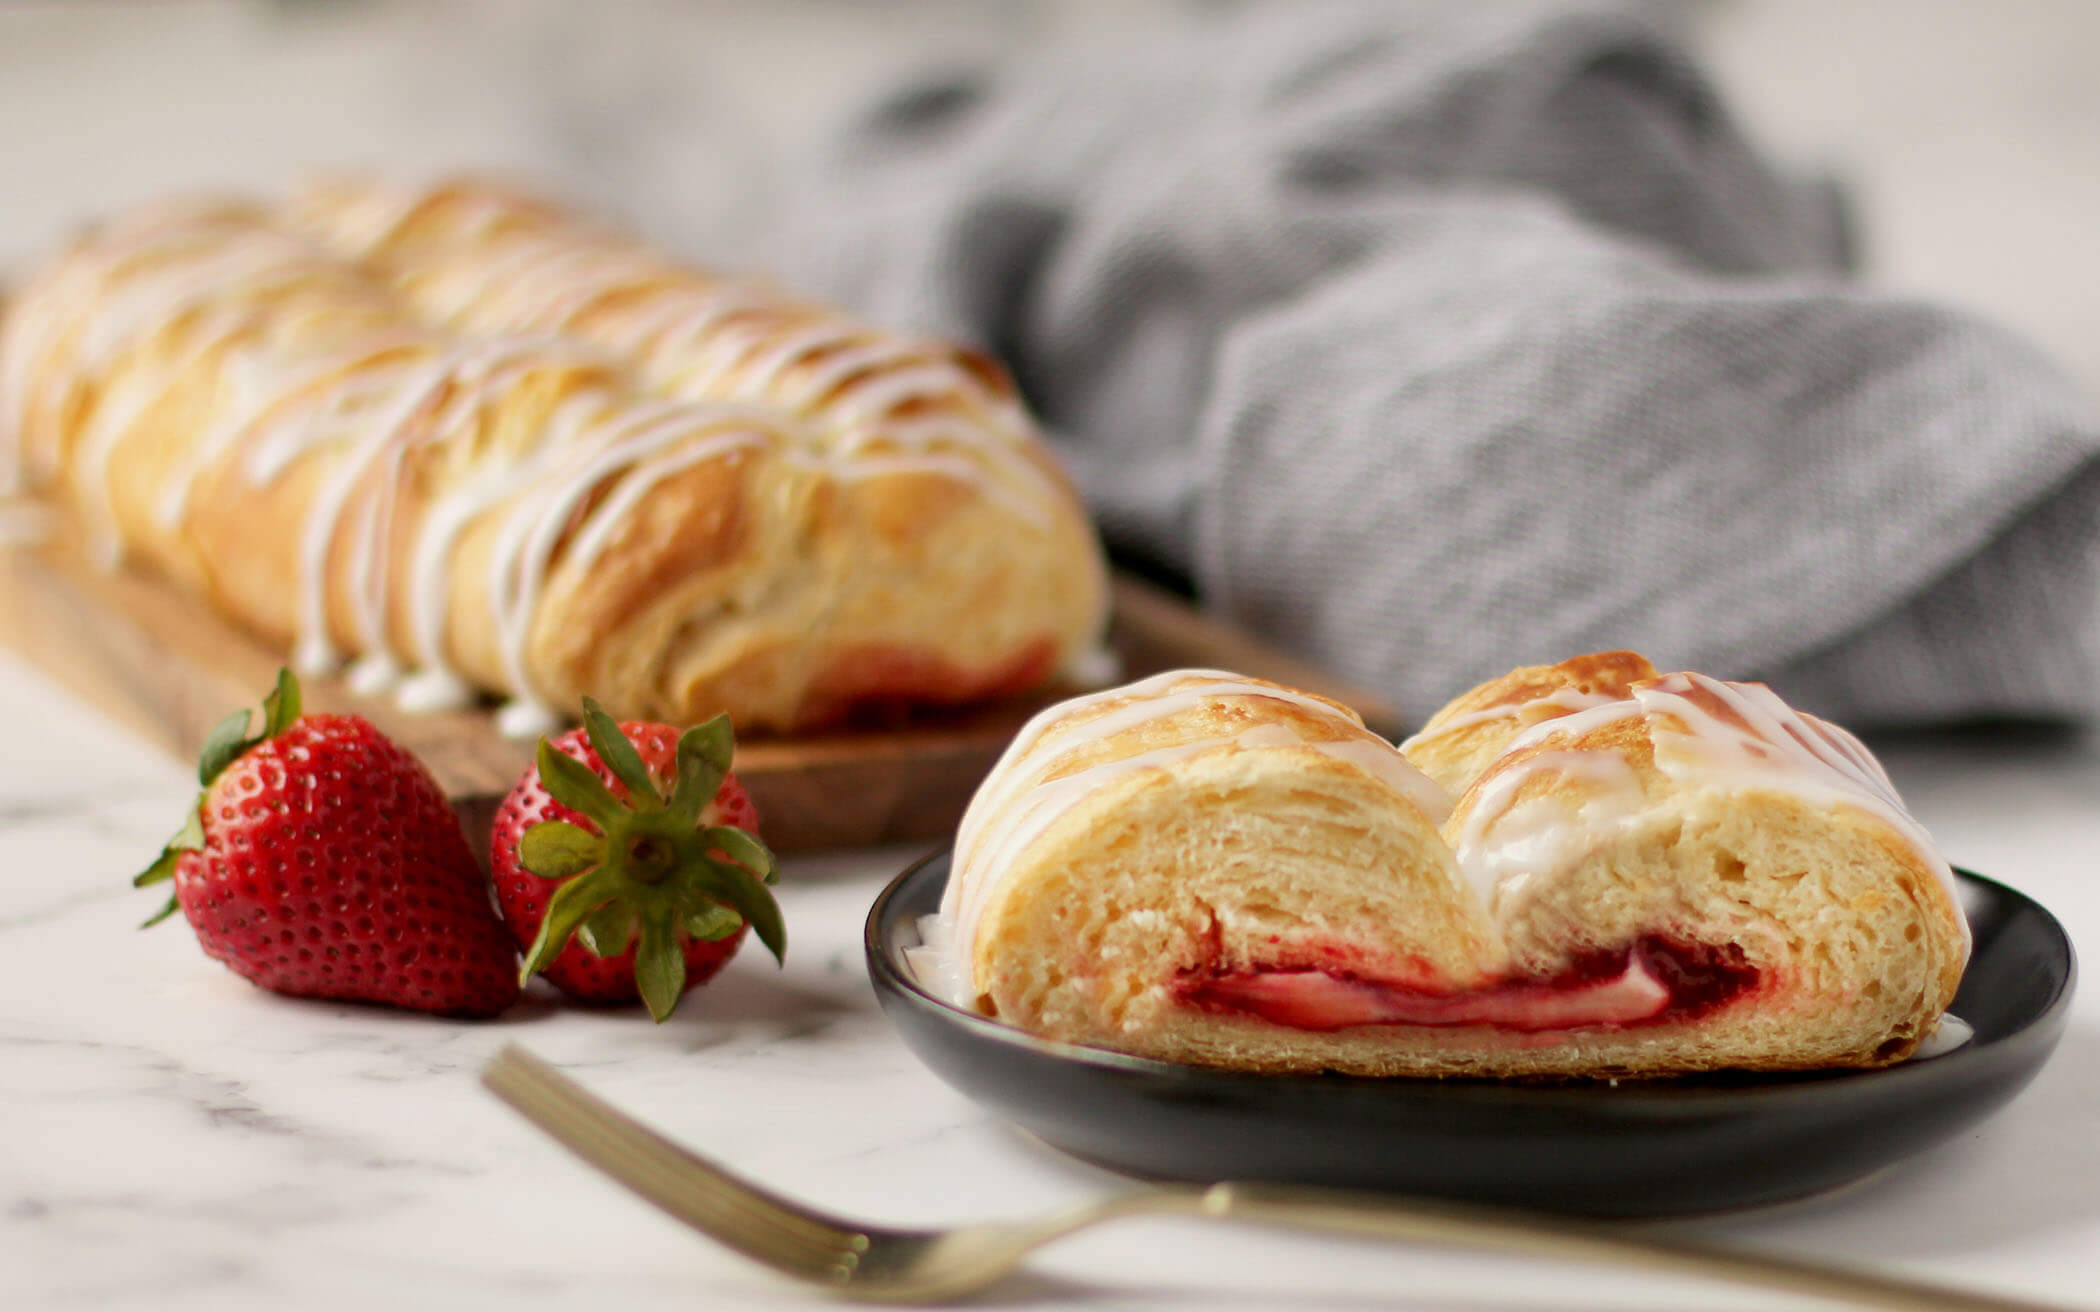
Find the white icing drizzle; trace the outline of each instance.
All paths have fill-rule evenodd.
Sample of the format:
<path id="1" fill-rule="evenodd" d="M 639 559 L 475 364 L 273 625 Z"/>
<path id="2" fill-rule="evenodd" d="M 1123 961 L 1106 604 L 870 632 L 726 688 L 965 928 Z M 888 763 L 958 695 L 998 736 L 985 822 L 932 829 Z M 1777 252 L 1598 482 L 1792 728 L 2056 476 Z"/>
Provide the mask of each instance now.
<path id="1" fill-rule="evenodd" d="M 872 425 L 887 421 L 893 411 L 907 404 L 941 396 L 954 387 L 959 370 L 947 364 L 924 363 L 903 369 L 875 371 L 861 375 L 852 385 L 839 389 L 830 404 L 841 426 Z M 963 433 L 974 437 L 973 446 L 1011 446 L 1011 436 L 996 429 L 965 428 L 959 425 L 948 433 L 950 440 L 960 440 Z"/>
<path id="2" fill-rule="evenodd" d="M 866 334 L 858 325 L 827 317 L 817 319 L 800 332 L 787 335 L 784 340 L 774 339 L 765 333 L 745 331 L 732 335 L 738 349 L 719 365 L 725 372 L 732 367 L 742 374 L 742 387 L 759 396 L 770 396 L 781 390 L 782 379 L 794 365 L 815 354 L 840 352 Z M 717 386 L 725 380 L 711 376 L 706 381 Z"/>
<path id="3" fill-rule="evenodd" d="M 653 385 L 696 400 L 719 396 L 784 405 L 817 426 L 815 451 L 832 474 L 845 483 L 900 472 L 933 472 L 984 489 L 1006 508 L 1038 525 L 1047 522 L 1052 488 L 1024 453 L 1021 428 L 1002 410 L 986 409 L 1003 423 L 952 415 L 897 421 L 889 416 L 910 403 L 948 403 L 980 393 L 979 384 L 958 366 L 931 355 L 928 345 L 903 338 L 869 343 L 870 330 L 850 320 L 804 310 L 809 322 L 785 333 L 776 325 L 720 325 L 735 311 L 762 308 L 745 288 L 733 288 L 731 297 L 718 307 L 706 303 L 709 298 L 677 289 L 658 294 L 667 304 L 687 295 L 701 301 L 675 331 L 660 337 L 647 358 L 645 375 Z"/>
<path id="4" fill-rule="evenodd" d="M 379 697 L 394 691 L 408 673 L 389 652 L 370 652 L 351 662 L 343 671 L 345 682 L 355 691 L 365 696 Z"/>
<path id="5" fill-rule="evenodd" d="M 1293 690 L 1251 684 L 1230 672 L 1206 669 L 1183 669 L 1163 672 L 1124 686 L 1066 700 L 1043 710 L 1026 722 L 999 758 L 967 808 L 958 832 L 956 866 L 964 866 L 978 828 L 1000 813 L 1012 798 L 1024 791 L 1058 762 L 1047 756 L 1028 772 L 1017 767 L 1054 729 L 1063 731 L 1058 735 L 1074 748 L 1192 707 L 1208 697 L 1242 694 L 1270 696 L 1321 715 L 1356 722 L 1329 704 Z M 1124 703 L 1074 726 L 1079 714 L 1119 700 Z"/>
<path id="6" fill-rule="evenodd" d="M 970 1004 L 964 997 L 966 990 L 957 977 L 957 958 L 954 949 L 954 926 L 947 917 L 935 914 L 920 916 L 916 922 L 920 943 L 904 948 L 905 962 L 913 977 L 923 990 L 935 997 L 948 1000 L 968 1008 Z"/>
<path id="7" fill-rule="evenodd" d="M 986 488 L 993 502 L 1040 527 L 1066 494 L 1028 457 L 1029 422 L 1013 398 L 994 392 L 939 343 L 877 332 L 845 316 L 799 302 L 757 282 L 696 276 L 627 239 L 494 192 L 442 188 L 419 193 L 369 186 L 324 199 L 303 215 L 340 247 L 390 263 L 406 290 L 434 314 L 484 327 L 577 332 L 640 362 L 644 382 L 665 394 L 695 400 L 738 400 L 782 406 L 809 423 L 805 450 L 844 484 L 901 472 L 931 474 Z M 384 251 L 406 222 L 439 198 L 465 209 L 424 243 L 399 252 Z M 618 294 L 630 300 L 580 331 L 576 319 Z M 492 234 L 492 212 L 529 216 L 529 222 Z M 892 418 L 909 405 L 947 412 L 936 420 Z"/>
<path id="8" fill-rule="evenodd" d="M 508 739 L 518 741 L 531 741 L 555 732 L 569 722 L 542 699 L 534 698 L 513 698 L 498 709 L 494 719 L 500 734 Z"/>
<path id="9" fill-rule="evenodd" d="M 351 674 L 358 688 L 375 694 L 394 687 L 409 709 L 435 709 L 463 704 L 474 691 L 450 662 L 442 635 L 450 605 L 449 552 L 460 531 L 558 459 L 586 420 L 620 403 L 615 393 L 590 389 L 561 408 L 522 459 L 496 458 L 452 483 L 422 515 L 406 581 L 415 660 L 394 649 L 388 619 L 395 488 L 410 450 L 469 432 L 517 380 L 537 370 L 596 366 L 594 358 L 546 337 L 511 336 L 451 346 L 425 332 L 379 326 L 346 345 L 287 360 L 260 343 L 228 351 L 216 367 L 225 390 L 215 423 L 196 436 L 172 469 L 152 511 L 163 528 L 179 527 L 202 474 L 236 450 L 246 479 L 267 485 L 319 450 L 339 451 L 313 496 L 296 547 L 299 566 L 294 663 L 309 674 L 333 670 L 343 658 L 330 627 L 329 565 L 347 530 L 352 628 L 364 653 Z M 108 503 L 111 461 L 123 435 L 182 375 L 254 325 L 253 302 L 301 279 L 332 274 L 333 265 L 300 243 L 235 212 L 205 211 L 119 231 L 62 268 L 51 284 L 76 299 L 44 314 L 44 337 L 57 337 L 74 318 L 86 315 L 70 363 L 81 382 L 91 380 L 135 340 L 167 328 L 199 307 L 211 312 L 185 329 L 184 352 L 160 369 L 127 373 L 106 393 L 78 442 L 75 477 L 92 527 L 104 527 L 104 558 L 117 555 L 117 519 Z M 12 334 L 8 367 L 18 374 L 43 351 L 35 331 Z M 387 322 L 374 303 L 374 324 Z"/>
<path id="10" fill-rule="evenodd" d="M 659 294 L 629 312 L 624 322 L 610 323 L 601 329 L 609 342 L 629 356 L 644 359 L 647 376 L 659 378 L 670 370 L 677 352 L 690 349 L 696 340 L 704 339 L 730 318 L 744 314 L 776 311 L 782 300 L 778 291 L 752 280 L 725 280 L 712 288 L 709 295 L 702 297 Z"/>
<path id="11" fill-rule="evenodd" d="M 912 360 L 925 358 L 924 345 L 907 338 L 879 337 L 862 330 L 840 332 L 822 357 L 810 362 L 806 350 L 797 358 L 805 362 L 802 377 L 774 386 L 785 401 L 799 409 L 818 404 L 857 375 L 888 369 Z"/>
<path id="12" fill-rule="evenodd" d="M 476 239 L 515 213 L 513 203 L 471 187 L 415 187 L 368 178 L 338 179 L 319 183 L 315 196 L 326 210 L 334 242 L 359 259 L 370 258 L 379 248 L 393 242 L 425 208 L 442 197 L 458 210 L 447 222 L 467 237 Z M 301 215 L 311 221 L 315 215 Z"/>
<path id="13" fill-rule="evenodd" d="M 127 545 L 116 505 L 112 462 L 120 442 L 138 420 L 170 393 L 184 371 L 196 365 L 216 343 L 214 334 L 209 333 L 173 368 L 152 373 L 136 370 L 121 374 L 115 384 L 104 387 L 79 438 L 76 469 L 88 549 L 92 557 L 105 569 L 120 565 Z"/>
<path id="14" fill-rule="evenodd" d="M 393 572 L 390 568 L 403 448 L 398 442 L 389 450 L 384 473 L 377 478 L 351 528 L 350 558 L 353 563 L 349 597 L 357 645 L 363 653 L 346 674 L 358 691 L 377 696 L 392 692 L 408 673 L 393 645 L 387 582 Z"/>
<path id="15" fill-rule="evenodd" d="M 351 496 L 376 461 L 386 459 L 378 484 L 391 485 L 409 446 L 438 442 L 456 434 L 496 398 L 498 388 L 521 372 L 562 362 L 548 359 L 543 342 L 516 338 L 468 343 L 398 370 L 397 385 L 380 390 L 386 401 L 379 415 L 356 414 L 346 455 L 334 464 L 308 509 L 301 535 L 295 666 L 307 674 L 333 672 L 343 661 L 329 624 L 328 564 Z M 317 405 L 300 408 L 253 433 L 243 461 L 248 477 L 266 484 L 323 444 L 340 442 L 344 409 L 373 395 L 365 380 L 351 373 Z M 371 538 L 352 558 L 351 595 L 366 598 L 387 570 L 385 525 L 375 523 Z M 414 709 L 433 709 L 460 699 L 456 677 L 441 665 L 407 697 Z M 390 659 L 384 603 L 368 604 L 365 638 Z"/>
<path id="16" fill-rule="evenodd" d="M 162 259 L 230 221 L 232 211 L 218 202 L 171 202 L 104 226 L 63 261 L 24 289 L 6 319 L 4 336 L 0 336 L 0 474 L 8 490 L 29 484 L 24 446 L 28 432 L 38 420 L 34 383 L 56 346 L 70 335 L 78 341 L 95 326 L 82 320 L 102 308 L 98 303 L 104 290 L 133 263 Z M 106 331 L 138 332 L 158 325 L 142 320 L 137 303 L 116 306 L 120 314 L 128 309 L 128 322 Z M 59 401 L 47 398 L 42 417 L 55 425 Z M 74 391 L 85 381 L 86 370 L 75 368 L 70 379 Z M 48 477 L 57 470 L 40 471 Z"/>
<path id="17" fill-rule="evenodd" d="M 194 259 L 175 258 L 126 273 L 122 280 L 104 288 L 93 315 L 89 317 L 75 344 L 76 358 L 87 375 L 98 375 L 141 337 L 161 329 L 202 305 L 265 294 L 291 282 L 315 275 L 313 254 L 295 244 L 270 241 L 244 241 L 215 247 L 205 246 Z"/>
<path id="18" fill-rule="evenodd" d="M 202 307 L 210 312 L 185 327 L 184 351 L 159 369 L 129 373 L 105 393 L 93 419 L 79 433 L 74 455 L 75 497 L 104 561 L 114 564 L 122 545 L 111 496 L 112 461 L 125 433 L 191 369 L 196 368 L 254 322 L 244 307 L 304 279 L 340 276 L 332 263 L 242 211 L 220 207 L 176 207 L 107 227 L 59 267 L 46 285 L 52 292 L 31 325 L 14 324 L 9 371 L 49 366 L 50 343 L 66 339 L 72 348 L 65 377 L 75 390 L 93 384 L 125 350 L 157 333 L 165 332 Z M 157 510 L 167 526 L 180 522 L 193 482 L 230 444 L 250 435 L 249 421 L 308 378 L 287 368 L 265 381 L 263 371 L 221 362 L 216 373 L 239 392 L 220 427 L 199 435 L 188 459 L 178 461 Z M 298 410 L 299 424 L 285 422 L 252 436 L 249 477 L 270 477 L 311 444 L 319 427 L 311 410 Z M 326 553 L 330 516 L 311 516 L 300 553 L 308 571 L 301 586 L 311 588 L 315 552 Z M 301 609 L 310 618 L 301 642 L 309 662 L 317 655 L 309 606 Z M 347 491 L 347 478 L 322 493 L 323 503 Z"/>
<path id="19" fill-rule="evenodd" d="M 1040 525 L 1047 521 L 1048 509 L 1038 500 L 1015 488 L 982 480 L 980 468 L 963 457 L 949 453 L 935 452 L 925 454 L 863 457 L 848 464 L 803 450 L 790 451 L 787 458 L 798 466 L 822 474 L 837 483 L 847 484 L 898 474 L 935 474 L 976 485 L 985 496 L 1013 512 L 1015 516 Z"/>
<path id="20" fill-rule="evenodd" d="M 1355 765 L 1407 800 L 1434 825 L 1440 825 L 1449 815 L 1454 803 L 1448 792 L 1403 757 L 1388 742 L 1371 737 L 1307 742 L 1314 750 Z"/>
<path id="21" fill-rule="evenodd" d="M 72 380 L 75 390 L 104 375 L 121 355 L 143 339 L 202 309 L 204 318 L 186 327 L 183 354 L 151 370 L 133 369 L 103 388 L 73 447 L 72 473 L 91 553 L 107 568 L 120 562 L 126 545 L 113 500 L 112 461 L 135 422 L 217 349 L 250 326 L 251 317 L 241 309 L 213 302 L 227 297 L 254 298 L 314 274 L 316 261 L 296 243 L 263 241 L 212 244 L 204 238 L 227 223 L 214 213 L 204 229 L 173 222 L 147 225 L 84 253 L 51 281 L 51 297 L 38 299 L 36 313 L 20 316 L 44 324 L 43 335 L 26 326 L 14 333 L 6 370 L 9 396 L 21 395 L 20 405 L 11 404 L 9 465 L 19 466 L 19 434 L 27 427 L 28 375 L 56 337 L 72 324 Z M 94 313 L 81 316 L 91 299 Z M 17 470 L 9 482 L 25 481 Z"/>
<path id="22" fill-rule="evenodd" d="M 1645 799 L 1639 776 L 1627 762 L 1611 752 L 1560 751 L 1540 753 L 1519 769 L 1505 769 L 1491 774 L 1482 784 L 1453 844 L 1459 868 L 1491 913 L 1503 923 L 1518 916 L 1545 873 L 1566 870 L 1599 847 L 1639 813 Z M 1563 776 L 1583 778 L 1586 788 L 1573 813 L 1562 799 L 1551 795 L 1515 800 L 1520 788 L 1541 773 L 1549 771 Z"/>
<path id="23" fill-rule="evenodd" d="M 1177 670 L 1058 704 L 1033 717 L 1019 732 L 974 796 L 958 829 L 953 866 L 940 911 L 954 927 L 957 951 L 966 955 L 974 944 L 981 915 L 1025 848 L 1087 795 L 1118 778 L 1223 747 L 1254 749 L 1306 746 L 1358 766 L 1439 823 L 1449 810 L 1449 797 L 1386 744 L 1368 739 L 1356 717 L 1308 694 L 1246 681 L 1242 676 L 1214 670 Z M 1345 731 L 1341 740 L 1306 742 L 1290 724 L 1272 721 L 1091 765 L 1053 779 L 1048 777 L 1076 753 L 1112 735 L 1219 700 L 1241 697 L 1264 698 L 1303 709 Z M 974 1007 L 974 982 L 958 982 L 957 1005 Z M 1083 721 L 1077 716 L 1104 705 L 1109 708 Z"/>
<path id="24" fill-rule="evenodd" d="M 554 549 L 575 508 L 607 478 L 626 469 L 628 481 L 598 505 L 577 532 L 570 556 L 578 568 L 587 568 L 639 496 L 661 479 L 705 460 L 776 440 L 764 417 L 742 407 L 661 403 L 632 410 L 576 468 L 536 482 L 521 493 L 499 528 L 492 555 L 489 593 L 507 680 L 517 694 L 498 716 L 498 729 L 513 737 L 534 737 L 561 722 L 534 684 L 526 664 L 531 619 L 548 574 Z M 668 456 L 644 467 L 644 462 L 667 452 Z"/>
<path id="25" fill-rule="evenodd" d="M 1933 1033 L 1920 1043 L 1908 1060 L 1915 1061 L 1927 1060 L 1946 1055 L 1967 1045 L 1974 1037 L 1974 1028 L 1970 1023 L 1951 1013 L 1945 1013 L 1940 1017 Z"/>
<path id="26" fill-rule="evenodd" d="M 708 334 L 688 343 L 683 354 L 663 349 L 647 362 L 652 367 L 644 373 L 654 384 L 681 395 L 708 396 L 748 394 L 740 381 L 749 376 L 743 369 L 745 362 L 766 347 L 778 326 L 764 321 L 778 310 L 741 317 L 732 322 L 721 323 Z M 663 376 L 655 376 L 660 367 Z"/>
<path id="27" fill-rule="evenodd" d="M 424 363 L 397 392 L 389 408 L 365 427 L 308 506 L 298 545 L 299 570 L 293 666 L 309 676 L 333 672 L 344 659 L 330 632 L 328 609 L 328 564 L 340 520 L 359 478 L 370 462 L 397 441 L 417 415 L 435 401 L 455 361 L 444 357 Z M 250 446 L 245 470 L 252 481 L 263 484 L 277 476 L 296 454 L 309 449 L 317 435 L 334 435 L 320 426 L 327 409 L 318 408 L 282 418 Z M 362 595 L 364 588 L 353 586 L 353 595 Z"/>
<path id="28" fill-rule="evenodd" d="M 420 668 L 400 686 L 399 701 L 404 710 L 454 709 L 471 703 L 474 688 L 453 666 L 446 651 L 445 626 L 452 609 L 450 583 L 452 554 L 462 531 L 491 508 L 514 497 L 547 476 L 587 422 L 603 411 L 611 399 L 594 388 L 565 398 L 548 418 L 537 444 L 521 458 L 487 461 L 432 502 L 420 519 L 411 558 L 408 595 L 411 634 Z M 378 556 L 375 551 L 364 553 L 366 560 Z M 389 571 L 373 570 L 382 578 Z"/>
<path id="29" fill-rule="evenodd" d="M 1635 695 L 1649 715 L 1658 768 L 1682 786 L 1782 790 L 1816 803 L 1848 805 L 1874 816 L 1904 838 L 1943 889 L 1961 930 L 1965 952 L 1970 942 L 1958 882 L 1929 834 L 1908 811 L 1883 768 L 1859 739 L 1841 727 L 1792 709 L 1765 685 L 1726 682 L 1691 673 L 1676 673 L 1636 688 Z M 1741 723 L 1731 723 L 1706 704 L 1713 701 Z"/>
<path id="30" fill-rule="evenodd" d="M 235 393 L 224 417 L 201 432 L 169 473 L 153 511 L 161 528 L 173 531 L 187 514 L 189 502 L 203 473 L 265 425 L 271 412 L 284 410 L 283 423 L 320 423 L 319 411 L 330 411 L 347 424 L 347 416 L 387 395 L 398 382 L 395 373 L 372 367 L 385 356 L 402 355 L 404 363 L 432 347 L 428 335 L 384 332 L 362 340 L 352 348 L 318 358 L 310 365 L 293 369 L 265 364 L 254 350 L 234 349 L 222 367 Z M 274 463 L 259 476 L 252 460 L 243 469 L 251 482 L 266 482 L 280 471 Z M 331 383 L 321 401 L 310 405 L 303 393 Z"/>
<path id="31" fill-rule="evenodd" d="M 577 569 L 589 569 L 644 496 L 659 483 L 681 472 L 734 451 L 758 445 L 764 438 L 758 429 L 714 433 L 708 440 L 697 440 L 667 456 L 644 463 L 637 461 L 581 527 L 569 554 Z"/>
<path id="32" fill-rule="evenodd" d="M 1433 720 L 1414 735 L 1401 742 L 1400 748 L 1404 753 L 1427 739 L 1486 723 L 1522 717 L 1536 708 L 1545 708 L 1563 715 L 1614 703 L 1622 699 L 1600 692 L 1586 692 L 1574 687 L 1564 687 L 1523 701 L 1509 702 Z"/>
<path id="33" fill-rule="evenodd" d="M 568 331 L 578 318 L 611 297 L 648 288 L 662 277 L 660 266 L 634 252 L 611 252 L 600 250 L 578 252 L 579 263 L 588 274 L 548 288 L 540 299 L 523 307 L 527 320 L 551 331 Z"/>

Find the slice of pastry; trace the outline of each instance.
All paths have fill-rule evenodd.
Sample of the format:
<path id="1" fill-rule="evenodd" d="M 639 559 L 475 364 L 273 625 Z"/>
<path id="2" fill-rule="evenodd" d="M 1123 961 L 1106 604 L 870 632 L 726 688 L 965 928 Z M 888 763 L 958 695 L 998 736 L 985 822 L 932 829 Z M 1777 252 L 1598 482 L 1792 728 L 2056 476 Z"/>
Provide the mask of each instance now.
<path id="1" fill-rule="evenodd" d="M 824 514 L 855 549 L 829 566 L 835 642 L 862 658 L 838 663 L 818 682 L 841 703 L 887 694 L 957 700 L 1024 687 L 1089 650 L 1103 626 L 1107 574 L 1091 528 L 1072 490 L 996 361 L 948 341 L 885 330 L 749 277 L 730 277 L 681 264 L 616 229 L 495 184 L 465 179 L 421 188 L 338 178 L 303 188 L 285 209 L 289 222 L 386 276 L 409 304 L 433 322 L 473 333 L 542 333 L 602 349 L 629 366 L 647 389 L 665 398 L 758 405 L 793 421 L 800 455 L 822 471 L 829 487 Z"/>
<path id="2" fill-rule="evenodd" d="M 1232 675 L 1184 671 L 1051 709 L 1023 734 L 972 803 L 933 940 L 948 943 L 946 990 L 955 1002 L 1045 1035 L 1173 1060 L 1269 1071 L 1333 1070 L 1359 1074 L 1584 1077 L 1884 1064 L 1905 1057 L 1934 1027 L 1959 981 L 1969 942 L 1951 873 L 1856 738 L 1784 704 L 1767 689 L 1682 673 L 1630 681 L 1625 696 L 1540 720 L 1514 734 L 1443 815 L 1445 791 L 1332 703 Z M 1444 721 L 1504 703 L 1492 684 Z M 1530 670 L 1517 681 L 1550 699 L 1561 685 Z"/>
<path id="3" fill-rule="evenodd" d="M 1500 960 L 1492 927 L 1437 833 L 1451 800 L 1341 706 L 1282 686 L 1223 672 L 1188 669 L 1054 706 L 1027 724 L 976 795 L 962 822 L 942 910 L 955 948 L 954 1000 L 1038 1033 L 1174 1059 L 1259 1067 L 1321 1065 L 1336 1042 L 1237 1012 L 1219 990 L 1280 973 L 1323 979 L 1383 979 L 1430 991 L 1482 984 Z"/>

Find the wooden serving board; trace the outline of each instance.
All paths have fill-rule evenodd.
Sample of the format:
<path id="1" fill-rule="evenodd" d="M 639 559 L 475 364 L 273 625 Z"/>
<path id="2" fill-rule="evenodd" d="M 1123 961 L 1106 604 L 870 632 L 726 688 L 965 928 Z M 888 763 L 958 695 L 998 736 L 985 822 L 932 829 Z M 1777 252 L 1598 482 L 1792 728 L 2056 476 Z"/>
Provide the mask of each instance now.
<path id="1" fill-rule="evenodd" d="M 0 549 L 0 639 L 93 704 L 181 758 L 193 758 L 211 727 L 230 710 L 260 703 L 284 657 L 186 594 L 140 574 L 100 571 L 62 540 Z M 769 843 L 788 852 L 948 837 L 975 787 L 1024 719 L 1067 690 L 1053 689 L 1040 697 L 894 727 L 793 738 L 752 738 L 739 742 L 735 767 L 760 809 Z M 1379 699 L 1198 614 L 1172 594 L 1128 576 L 1117 577 L 1109 641 L 1128 679 L 1179 666 L 1211 666 L 1252 674 L 1321 693 L 1357 707 L 1373 725 L 1390 728 L 1396 717 Z M 488 709 L 428 714 L 403 713 L 387 700 L 359 695 L 334 678 L 304 680 L 308 707 L 361 713 L 424 760 L 469 815 L 492 808 L 530 762 L 535 745 L 502 738 Z"/>

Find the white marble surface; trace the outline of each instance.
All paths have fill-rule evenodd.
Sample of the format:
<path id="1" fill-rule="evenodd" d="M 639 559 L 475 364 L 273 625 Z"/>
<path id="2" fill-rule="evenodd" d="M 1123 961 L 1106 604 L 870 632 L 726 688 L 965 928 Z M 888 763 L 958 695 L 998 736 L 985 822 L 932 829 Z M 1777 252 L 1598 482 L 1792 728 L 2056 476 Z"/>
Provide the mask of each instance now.
<path id="1" fill-rule="evenodd" d="M 784 971 L 748 952 L 660 1029 L 640 1016 L 565 1009 L 537 995 L 499 1022 L 475 1024 L 277 998 L 252 988 L 204 957 L 180 922 L 136 933 L 152 899 L 125 881 L 162 841 L 193 789 L 188 774 L 3 655 L 0 662 L 0 980 L 0 1264 L 8 1308 L 217 1309 L 361 1306 L 694 1308 L 793 1305 L 805 1297 L 667 1221 L 575 1162 L 480 1090 L 473 1073 L 501 1043 L 523 1042 L 646 1119 L 789 1192 L 837 1209 L 917 1224 L 1025 1212 L 1115 1187 L 1117 1180 L 1024 1140 L 945 1087 L 906 1051 L 877 1010 L 859 958 L 858 928 L 875 891 L 913 854 L 878 851 L 789 864 L 781 891 L 793 942 Z M 2100 992 L 2086 991 L 2056 1060 L 2018 1101 L 1977 1130 L 1859 1187 L 1807 1204 L 1698 1223 L 1711 1236 L 1796 1253 L 1840 1255 L 1993 1289 L 2091 1302 L 2100 1266 Z M 1774 1306 L 1771 1298 L 1616 1273 L 1187 1223 L 1143 1222 L 1083 1235 L 1045 1252 L 1001 1306 L 1117 1308 L 1388 1307 L 1460 1312 Z M 1956 861 L 2017 883 L 2056 909 L 2082 943 L 2100 942 L 2100 751 L 2089 738 L 1920 738 L 1885 745 L 1893 773 Z"/>

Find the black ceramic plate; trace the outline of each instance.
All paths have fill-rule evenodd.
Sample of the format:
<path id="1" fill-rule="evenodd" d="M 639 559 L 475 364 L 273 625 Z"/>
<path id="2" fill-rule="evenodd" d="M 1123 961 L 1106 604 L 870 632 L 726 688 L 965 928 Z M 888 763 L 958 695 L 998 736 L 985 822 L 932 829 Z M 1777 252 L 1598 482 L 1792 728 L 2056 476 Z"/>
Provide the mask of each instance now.
<path id="1" fill-rule="evenodd" d="M 1974 1039 L 1950 1053 L 1879 1070 L 1596 1084 L 1539 1084 L 1243 1074 L 1170 1064 L 1036 1037 L 954 1007 L 920 989 L 902 954 L 918 942 L 917 919 L 936 911 L 950 864 L 945 852 L 909 868 L 876 899 L 866 926 L 866 953 L 879 1000 L 914 1051 L 953 1086 L 1068 1153 L 1119 1170 L 1154 1178 L 1264 1180 L 1379 1189 L 1596 1216 L 1655 1216 L 1716 1211 L 1801 1197 L 1856 1179 L 1958 1132 L 2004 1104 L 2037 1072 L 2062 1035 L 2075 975 L 2072 948 L 2060 924 L 2030 898 L 1988 879 L 1959 872 L 1976 946 L 1952 1012 L 1974 1027 Z"/>

